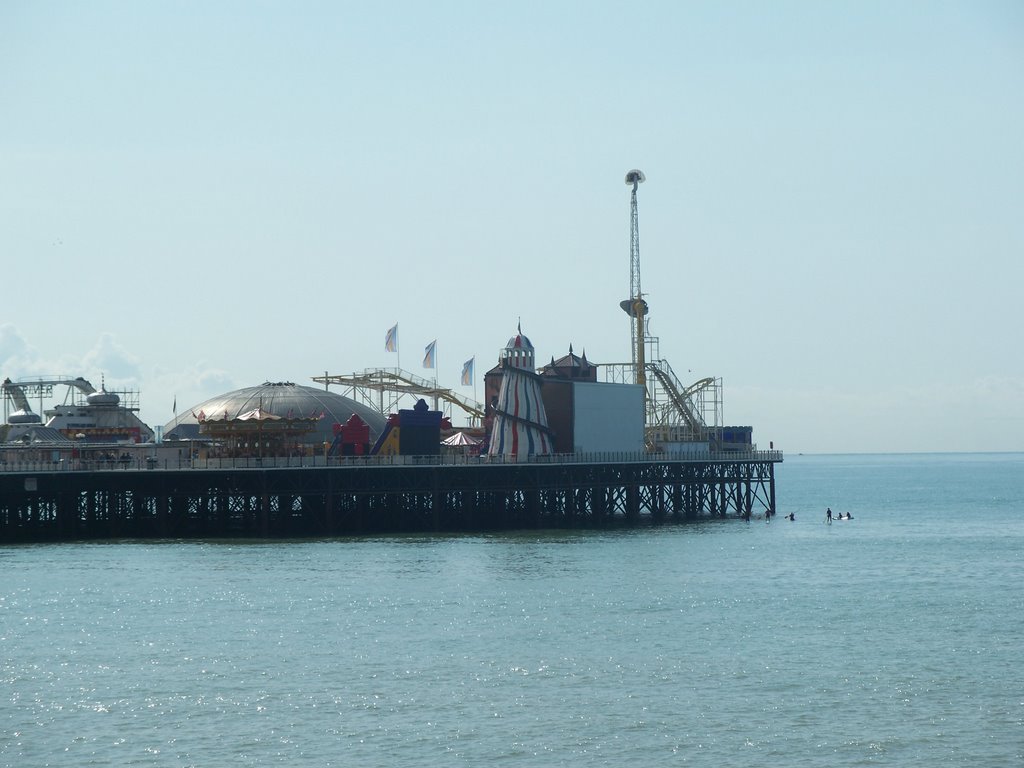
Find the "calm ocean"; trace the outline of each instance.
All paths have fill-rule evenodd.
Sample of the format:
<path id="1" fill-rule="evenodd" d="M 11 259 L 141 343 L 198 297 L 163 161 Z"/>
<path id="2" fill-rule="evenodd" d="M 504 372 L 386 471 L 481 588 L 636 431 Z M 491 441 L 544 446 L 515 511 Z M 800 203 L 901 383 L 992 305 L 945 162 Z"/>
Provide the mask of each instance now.
<path id="1" fill-rule="evenodd" d="M 731 520 L 621 532 L 567 532 L 286 542 L 160 542 L 0 547 L 0 765 L 7 766 L 624 766 L 1024 766 L 1024 455 L 951 455 L 789 456 L 777 472 L 779 515 L 772 523 Z M 854 520 L 824 524 L 824 507 L 853 514 Z"/>

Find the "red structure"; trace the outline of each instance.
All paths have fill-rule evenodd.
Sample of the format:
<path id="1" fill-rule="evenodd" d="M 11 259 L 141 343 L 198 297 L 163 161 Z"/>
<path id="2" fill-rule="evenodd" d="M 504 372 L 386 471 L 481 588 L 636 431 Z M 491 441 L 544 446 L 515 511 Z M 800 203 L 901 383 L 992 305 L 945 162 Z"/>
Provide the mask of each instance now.
<path id="1" fill-rule="evenodd" d="M 335 438 L 329 453 L 332 456 L 338 455 L 347 456 L 358 456 L 369 455 L 371 446 L 369 426 L 357 414 L 353 414 L 344 425 L 334 424 L 334 430 Z"/>

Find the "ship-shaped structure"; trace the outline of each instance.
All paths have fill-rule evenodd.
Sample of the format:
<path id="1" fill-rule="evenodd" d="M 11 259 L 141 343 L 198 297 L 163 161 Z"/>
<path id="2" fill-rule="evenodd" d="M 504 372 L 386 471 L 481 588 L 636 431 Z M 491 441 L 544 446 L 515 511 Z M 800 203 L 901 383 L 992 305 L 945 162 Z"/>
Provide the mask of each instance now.
<path id="1" fill-rule="evenodd" d="M 69 440 L 87 443 L 128 444 L 144 443 L 153 440 L 153 431 L 138 418 L 138 392 L 127 390 L 116 392 L 107 390 L 104 383 L 98 391 L 88 380 L 81 377 L 56 376 L 14 382 L 9 377 L 2 382 L 2 391 L 6 413 L 1 442 L 59 442 Z M 42 417 L 31 409 L 30 399 L 34 396 L 42 398 L 52 395 L 54 388 L 62 386 L 68 388 L 64 402 L 43 411 Z"/>

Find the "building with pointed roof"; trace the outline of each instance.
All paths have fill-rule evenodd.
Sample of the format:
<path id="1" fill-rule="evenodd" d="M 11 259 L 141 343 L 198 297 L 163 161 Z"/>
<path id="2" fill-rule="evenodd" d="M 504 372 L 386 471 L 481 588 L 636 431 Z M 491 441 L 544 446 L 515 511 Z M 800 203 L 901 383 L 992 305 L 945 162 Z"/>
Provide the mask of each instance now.
<path id="1" fill-rule="evenodd" d="M 574 354 L 572 344 L 570 344 L 568 354 L 556 360 L 552 357 L 550 363 L 540 370 L 540 375 L 548 379 L 554 378 L 558 379 L 597 382 L 597 365 L 591 365 L 587 359 L 585 349 L 581 357 Z"/>
<path id="2" fill-rule="evenodd" d="M 582 356 L 576 355 L 571 344 L 567 355 L 552 361 L 539 372 L 544 381 L 542 396 L 553 436 L 555 453 L 641 452 L 644 448 L 643 413 L 643 390 L 638 385 L 598 382 L 598 366 L 587 359 L 585 351 Z"/>

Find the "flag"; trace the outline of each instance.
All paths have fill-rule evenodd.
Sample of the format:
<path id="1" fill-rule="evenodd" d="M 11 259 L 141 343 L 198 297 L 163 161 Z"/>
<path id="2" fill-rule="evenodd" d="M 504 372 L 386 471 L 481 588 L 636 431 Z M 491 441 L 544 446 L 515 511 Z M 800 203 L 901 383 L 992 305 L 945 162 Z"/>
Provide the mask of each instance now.
<path id="1" fill-rule="evenodd" d="M 176 396 L 175 394 L 172 409 L 172 413 L 176 416 L 177 411 L 176 402 Z"/>
<path id="2" fill-rule="evenodd" d="M 397 338 L 398 329 L 398 325 L 396 324 L 386 332 L 385 347 L 386 351 L 393 352 L 397 352 L 398 336 Z"/>
<path id="3" fill-rule="evenodd" d="M 461 384 L 467 386 L 472 384 L 474 374 L 475 360 L 475 356 L 464 363 L 461 376 Z"/>
<path id="4" fill-rule="evenodd" d="M 436 339 L 428 344 L 425 349 L 425 355 L 423 361 L 423 368 L 435 368 L 435 359 Z"/>

